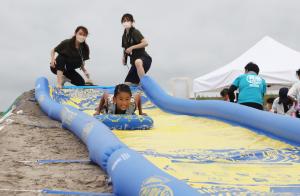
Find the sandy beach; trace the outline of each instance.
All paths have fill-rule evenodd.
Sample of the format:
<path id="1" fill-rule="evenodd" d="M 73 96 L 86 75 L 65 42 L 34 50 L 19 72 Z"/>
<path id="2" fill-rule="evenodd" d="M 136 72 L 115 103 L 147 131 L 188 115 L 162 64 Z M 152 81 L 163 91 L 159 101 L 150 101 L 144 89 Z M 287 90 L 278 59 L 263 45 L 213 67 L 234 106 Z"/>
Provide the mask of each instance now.
<path id="1" fill-rule="evenodd" d="M 44 189 L 70 191 L 95 192 L 100 192 L 107 193 L 112 192 L 112 188 L 107 181 L 107 175 L 96 165 L 88 163 L 58 163 L 40 164 L 35 161 L 40 160 L 88 160 L 88 152 L 86 146 L 74 135 L 67 130 L 61 128 L 61 124 L 48 118 L 40 109 L 34 98 L 34 91 L 30 91 L 23 94 L 17 102 L 16 106 L 11 115 L 0 124 L 0 195 L 42 195 L 38 191 Z"/>

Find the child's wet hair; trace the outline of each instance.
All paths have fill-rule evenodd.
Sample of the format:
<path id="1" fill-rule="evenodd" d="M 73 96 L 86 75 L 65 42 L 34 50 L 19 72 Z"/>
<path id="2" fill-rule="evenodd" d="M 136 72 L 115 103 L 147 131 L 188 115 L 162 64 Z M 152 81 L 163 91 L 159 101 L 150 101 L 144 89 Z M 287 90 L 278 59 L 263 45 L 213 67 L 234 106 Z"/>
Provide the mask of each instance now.
<path id="1" fill-rule="evenodd" d="M 114 97 L 115 97 L 121 92 L 125 92 L 130 94 L 131 97 L 132 95 L 132 94 L 131 90 L 129 86 L 125 84 L 118 84 L 115 88 L 114 93 Z"/>

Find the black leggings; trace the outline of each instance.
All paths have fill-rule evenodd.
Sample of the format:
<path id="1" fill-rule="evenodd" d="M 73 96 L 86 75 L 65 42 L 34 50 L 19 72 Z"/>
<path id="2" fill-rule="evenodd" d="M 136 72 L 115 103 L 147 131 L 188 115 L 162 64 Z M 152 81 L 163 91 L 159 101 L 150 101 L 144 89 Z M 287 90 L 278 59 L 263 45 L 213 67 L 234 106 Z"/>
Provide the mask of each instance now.
<path id="1" fill-rule="evenodd" d="M 60 55 L 56 58 L 56 64 L 55 68 L 51 67 L 50 68 L 53 73 L 56 74 L 58 70 L 63 72 L 63 75 L 69 79 L 70 79 L 72 84 L 78 86 L 83 86 L 85 85 L 85 81 L 81 75 L 75 70 L 78 65 L 79 63 L 79 68 L 81 63 L 82 62 L 72 63 L 68 63 L 65 58 Z M 74 65 L 75 63 L 75 67 Z M 76 65 L 77 63 L 77 66 Z"/>
<path id="2" fill-rule="evenodd" d="M 263 110 L 263 106 L 260 104 L 252 102 L 249 102 L 245 103 L 241 103 L 239 104 L 243 105 L 257 109 L 262 110 Z"/>

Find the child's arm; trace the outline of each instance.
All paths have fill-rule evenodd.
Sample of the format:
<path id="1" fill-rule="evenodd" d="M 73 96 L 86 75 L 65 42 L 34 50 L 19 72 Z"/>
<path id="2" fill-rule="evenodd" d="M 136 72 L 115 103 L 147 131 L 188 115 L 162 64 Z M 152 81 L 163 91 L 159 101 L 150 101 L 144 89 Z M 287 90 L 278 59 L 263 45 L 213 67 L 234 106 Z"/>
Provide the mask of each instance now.
<path id="1" fill-rule="evenodd" d="M 107 101 L 109 95 L 106 93 L 104 93 L 101 99 L 98 107 L 96 109 L 96 113 L 95 111 L 94 115 L 99 115 L 101 111 L 104 107 L 104 106 Z"/>
<path id="2" fill-rule="evenodd" d="M 141 98 L 140 94 L 137 94 L 135 97 L 135 102 L 138 108 L 139 114 L 140 115 L 146 115 L 146 114 L 142 112 L 142 109 Z"/>
<path id="3" fill-rule="evenodd" d="M 234 102 L 234 101 L 236 97 L 234 93 L 235 90 L 236 92 L 237 88 L 235 85 L 231 85 L 228 91 L 228 94 L 230 102 Z"/>

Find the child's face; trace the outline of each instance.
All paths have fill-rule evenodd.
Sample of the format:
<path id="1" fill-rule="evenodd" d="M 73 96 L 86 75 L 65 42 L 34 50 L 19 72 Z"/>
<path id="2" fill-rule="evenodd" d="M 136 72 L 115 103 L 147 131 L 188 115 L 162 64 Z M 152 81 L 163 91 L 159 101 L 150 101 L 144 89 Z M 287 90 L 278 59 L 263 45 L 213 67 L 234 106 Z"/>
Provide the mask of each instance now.
<path id="1" fill-rule="evenodd" d="M 222 97 L 224 101 L 229 101 L 229 95 L 227 94 Z"/>
<path id="2" fill-rule="evenodd" d="M 266 106 L 267 111 L 270 111 L 272 108 L 272 104 L 271 103 L 267 103 Z"/>
<path id="3" fill-rule="evenodd" d="M 131 97 L 129 93 L 125 92 L 119 92 L 115 98 L 114 96 L 114 102 L 115 102 L 117 107 L 119 110 L 123 110 L 123 111 L 128 109 L 130 105 L 130 103 Z"/>

